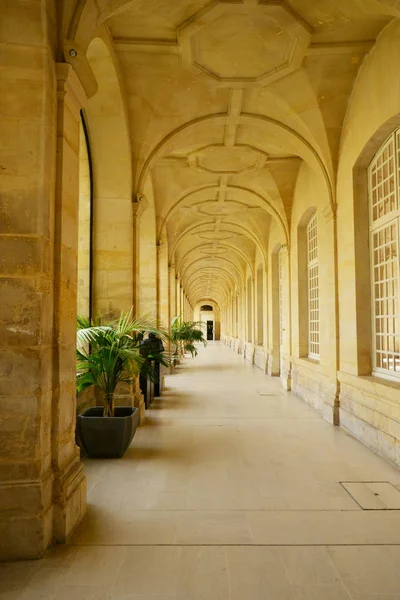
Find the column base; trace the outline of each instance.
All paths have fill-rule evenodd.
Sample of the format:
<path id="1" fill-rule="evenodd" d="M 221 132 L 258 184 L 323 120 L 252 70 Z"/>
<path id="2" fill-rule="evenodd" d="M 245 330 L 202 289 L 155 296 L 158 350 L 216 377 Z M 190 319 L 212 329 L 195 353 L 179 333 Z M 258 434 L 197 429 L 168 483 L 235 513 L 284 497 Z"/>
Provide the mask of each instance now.
<path id="1" fill-rule="evenodd" d="M 80 460 L 79 448 L 67 465 L 59 472 L 54 475 L 54 503 L 53 536 L 54 542 L 59 543 L 66 543 L 75 529 L 86 513 L 86 479 L 83 466 Z"/>
<path id="2" fill-rule="evenodd" d="M 53 508 L 52 503 L 53 475 L 51 474 L 43 480 L 24 482 L 12 482 L 0 484 L 0 561 L 9 561 L 35 559 L 42 557 L 47 549 L 51 545 L 53 536 Z"/>
<path id="3" fill-rule="evenodd" d="M 340 426 L 340 406 L 339 393 L 335 393 L 330 396 L 325 396 L 323 408 L 323 416 L 326 421 L 335 426 Z"/>
<path id="4" fill-rule="evenodd" d="M 66 543 L 86 512 L 86 480 L 78 449 L 72 460 L 58 473 L 50 473 L 43 480 L 0 484 L 0 561 L 28 560 L 41 558 L 53 543 Z"/>
<path id="5" fill-rule="evenodd" d="M 286 391 L 291 391 L 292 389 L 292 376 L 291 363 L 287 363 L 286 361 L 282 361 L 281 366 L 281 372 L 280 377 L 283 389 Z"/>
<path id="6" fill-rule="evenodd" d="M 144 398 L 140 388 L 139 382 L 139 378 L 135 378 L 134 389 L 134 406 L 138 409 L 139 413 L 139 424 L 142 424 L 145 418 L 145 407 Z"/>
<path id="7" fill-rule="evenodd" d="M 280 374 L 280 360 L 279 353 L 274 353 L 274 351 L 269 350 L 268 352 L 267 373 L 270 376 L 279 376 Z"/>

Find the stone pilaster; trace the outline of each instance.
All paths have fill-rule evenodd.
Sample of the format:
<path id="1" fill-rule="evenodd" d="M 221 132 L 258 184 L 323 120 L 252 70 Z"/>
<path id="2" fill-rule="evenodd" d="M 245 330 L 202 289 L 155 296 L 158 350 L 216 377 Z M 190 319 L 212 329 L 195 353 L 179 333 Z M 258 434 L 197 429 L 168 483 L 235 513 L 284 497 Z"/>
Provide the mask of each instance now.
<path id="1" fill-rule="evenodd" d="M 158 310 L 157 317 L 159 326 L 167 328 L 168 327 L 170 311 L 169 310 L 169 278 L 168 255 L 166 245 L 164 240 L 159 240 L 156 247 L 157 253 L 157 304 Z"/>
<path id="2" fill-rule="evenodd" d="M 290 255 L 288 245 L 283 245 L 281 251 L 281 259 L 283 263 L 283 267 L 282 304 L 282 344 L 280 350 L 280 376 L 283 388 L 288 391 L 291 391 L 292 381 L 292 369 L 291 354 L 292 350 L 291 335 L 291 302 L 290 283 L 291 279 L 290 270 Z"/>
<path id="3" fill-rule="evenodd" d="M 134 406 L 138 409 L 139 413 L 140 424 L 142 424 L 145 418 L 145 407 L 144 398 L 140 388 L 139 381 L 139 377 L 137 377 L 133 384 L 133 398 Z"/>
<path id="4" fill-rule="evenodd" d="M 79 198 L 79 136 L 80 110 L 86 99 L 83 89 L 72 67 L 65 63 L 57 64 L 57 137 L 56 160 L 56 184 L 54 222 L 54 288 L 53 343 L 52 446 L 52 468 L 54 476 L 53 497 L 54 512 L 53 537 L 56 542 L 64 543 L 86 512 L 86 482 L 78 448 L 75 443 L 76 406 L 75 395 L 76 361 L 77 271 L 78 220 Z"/>
<path id="5" fill-rule="evenodd" d="M 330 288 L 328 294 L 331 304 L 329 312 L 331 316 L 329 337 L 330 343 L 329 348 L 331 352 L 329 363 L 329 372 L 328 376 L 330 381 L 325 392 L 323 417 L 335 426 L 340 426 L 340 383 L 338 379 L 338 371 L 340 362 L 339 357 L 339 324 L 338 281 L 338 264 L 337 241 L 337 205 L 328 204 L 323 211 L 323 215 L 329 231 L 329 246 L 334 248 L 334 252 L 333 261 L 330 266 L 330 272 L 328 278 Z"/>
<path id="6" fill-rule="evenodd" d="M 169 276 L 169 324 L 171 319 L 176 316 L 176 294 L 175 271 L 175 264 L 170 264 L 168 268 Z"/>
<path id="7" fill-rule="evenodd" d="M 29 94 L 18 80 L 19 74 L 11 68 L 4 76 L 9 77 L 8 86 L 15 91 L 3 101 L 8 117 L 7 124 L 15 127 L 14 136 L 8 136 L 10 144 L 19 143 L 10 154 L 14 157 L 16 176 L 5 179 L 0 200 L 0 310 L 1 314 L 0 337 L 1 350 L 0 355 L 0 560 L 36 558 L 42 555 L 51 543 L 65 541 L 85 512 L 85 479 L 75 440 L 76 251 L 77 241 L 79 124 L 79 109 L 85 97 L 71 66 L 62 64 L 56 70 L 50 60 L 39 61 L 38 57 L 48 51 L 38 46 L 32 46 L 32 64 L 45 64 L 42 71 L 32 71 L 32 81 Z M 28 155 L 32 157 L 30 164 L 24 164 Z M 24 81 L 30 77 L 28 70 L 24 75 Z"/>
<path id="8" fill-rule="evenodd" d="M 132 278 L 133 292 L 132 296 L 133 300 L 134 313 L 138 314 L 140 311 L 140 288 L 139 290 L 140 283 L 140 221 L 143 210 L 144 210 L 146 201 L 143 197 L 139 197 L 136 201 L 132 202 L 132 216 L 133 238 L 133 276 Z"/>

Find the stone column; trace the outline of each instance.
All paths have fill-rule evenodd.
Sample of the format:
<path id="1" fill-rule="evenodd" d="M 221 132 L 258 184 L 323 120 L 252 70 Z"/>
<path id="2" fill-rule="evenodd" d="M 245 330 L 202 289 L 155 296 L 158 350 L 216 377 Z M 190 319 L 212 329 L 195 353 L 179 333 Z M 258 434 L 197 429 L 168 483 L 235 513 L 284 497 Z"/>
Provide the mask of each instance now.
<path id="1" fill-rule="evenodd" d="M 322 319 L 321 334 L 321 348 L 328 350 L 328 355 L 325 359 L 328 380 L 324 392 L 324 405 L 323 412 L 324 418 L 337 427 L 340 423 L 340 383 L 338 379 L 339 359 L 339 315 L 338 292 L 338 268 L 337 245 L 337 218 L 336 207 L 328 205 L 323 212 L 326 225 L 326 234 L 320 242 L 321 251 L 325 251 L 328 256 L 330 255 L 332 246 L 334 249 L 334 255 L 331 261 L 326 263 L 325 274 L 325 285 L 328 286 L 325 302 L 325 306 L 321 306 L 321 310 L 325 308 L 324 315 L 330 315 L 329 321 Z"/>
<path id="2" fill-rule="evenodd" d="M 133 289 L 132 293 L 134 313 L 138 314 L 140 311 L 140 218 L 144 208 L 143 201 L 134 201 L 132 204 L 132 217 L 133 239 L 133 274 L 132 283 Z"/>
<path id="3" fill-rule="evenodd" d="M 39 27 L 29 25 L 21 14 L 20 28 L 2 29 L 3 55 L 2 61 L 0 127 L 2 134 L 2 162 L 0 182 L 0 466 L 0 561 L 39 557 L 51 543 L 53 527 L 51 447 L 52 363 L 52 305 L 51 222 L 52 204 L 54 200 L 55 108 L 56 83 L 54 76 L 54 66 L 48 58 L 46 39 L 40 45 L 37 40 L 29 46 L 27 33 L 24 46 L 20 46 L 21 31 L 39 31 Z M 40 23 L 41 6 L 39 1 L 30 14 Z M 30 59 L 17 62 L 22 52 Z"/>
<path id="4" fill-rule="evenodd" d="M 170 263 L 169 268 L 169 323 L 176 315 L 176 293 L 175 272 L 175 265 Z"/>
<path id="5" fill-rule="evenodd" d="M 175 280 L 176 300 L 176 315 L 180 315 L 181 311 L 180 300 L 180 285 L 179 278 L 176 274 Z"/>
<path id="6" fill-rule="evenodd" d="M 53 324 L 53 350 L 52 443 L 52 468 L 54 475 L 53 498 L 54 512 L 53 536 L 55 541 L 64 543 L 86 512 L 86 483 L 78 448 L 75 443 L 75 431 L 76 405 L 75 394 L 76 360 L 77 271 L 78 219 L 79 197 L 79 137 L 80 109 L 87 98 L 72 67 L 65 63 L 57 64 L 57 138 L 56 161 L 56 185 L 54 219 L 54 301 Z"/>
<path id="7" fill-rule="evenodd" d="M 77 260 L 79 111 L 85 95 L 69 64 L 55 66 L 40 46 L 32 46 L 30 53 L 32 61 L 20 80 L 20 71 L 10 68 L 7 74 L 7 92 L 2 97 L 2 128 L 7 132 L 5 138 L 10 145 L 8 165 L 14 164 L 11 176 L 3 178 L 0 199 L 0 343 L 2 347 L 0 354 L 0 560 L 38 558 L 53 541 L 64 542 L 83 516 L 86 507 L 85 479 L 75 440 L 75 373 Z"/>
<path id="8" fill-rule="evenodd" d="M 173 318 L 177 316 L 176 297 L 176 287 L 175 270 L 175 266 L 173 263 L 168 266 L 169 288 L 169 315 L 168 330 L 170 333 L 170 325 Z M 168 351 L 172 354 L 175 348 L 174 344 L 168 343 Z M 173 373 L 173 365 L 171 365 L 170 372 Z"/>
<path id="9" fill-rule="evenodd" d="M 133 264 L 132 287 L 133 285 L 132 296 L 133 310 L 134 314 L 138 314 L 140 311 L 140 222 L 142 214 L 146 207 L 147 201 L 142 197 L 132 203 L 132 217 L 133 239 Z M 134 381 L 131 391 L 133 399 L 133 405 L 139 410 L 139 415 L 140 423 L 144 422 L 145 412 L 144 398 L 139 385 L 139 376 Z"/>
<path id="10" fill-rule="evenodd" d="M 145 408 L 144 397 L 141 391 L 139 381 L 139 377 L 134 379 L 133 388 L 133 396 L 134 406 L 138 409 L 139 413 L 139 421 L 141 425 L 145 418 Z"/>
<path id="11" fill-rule="evenodd" d="M 185 313 L 184 297 L 184 293 L 182 285 L 182 283 L 180 283 L 180 303 L 182 315 L 183 322 L 184 321 L 186 320 Z"/>
<path id="12" fill-rule="evenodd" d="M 283 279 L 282 286 L 282 349 L 281 347 L 282 355 L 280 358 L 281 364 L 281 369 L 280 376 L 282 384 L 285 390 L 291 391 L 292 370 L 291 351 L 291 300 L 290 287 L 291 283 L 290 270 L 290 262 L 289 249 L 287 245 L 284 245 L 281 250 L 282 270 L 282 275 Z"/>
<path id="13" fill-rule="evenodd" d="M 157 313 L 158 325 L 165 328 L 168 328 L 169 322 L 169 278 L 168 255 L 166 246 L 163 240 L 160 240 L 157 245 Z"/>

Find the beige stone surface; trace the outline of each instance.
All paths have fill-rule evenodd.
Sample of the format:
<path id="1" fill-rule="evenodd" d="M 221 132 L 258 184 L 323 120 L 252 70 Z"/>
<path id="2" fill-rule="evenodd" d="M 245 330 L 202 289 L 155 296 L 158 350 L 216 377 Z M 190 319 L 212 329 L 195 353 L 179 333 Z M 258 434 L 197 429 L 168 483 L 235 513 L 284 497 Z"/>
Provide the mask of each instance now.
<path id="1" fill-rule="evenodd" d="M 325 420 L 339 426 L 399 466 L 399 383 L 372 376 L 372 351 L 367 166 L 383 141 L 400 125 L 398 73 L 400 10 L 392 0 L 294 0 L 279 2 L 183 0 L 179 1 L 65 0 L 60 8 L 55 0 L 4 2 L 0 28 L 0 295 L 1 489 L 7 489 L 7 504 L 23 485 L 35 498 L 27 524 L 28 549 L 17 550 L 35 556 L 55 537 L 63 541 L 84 512 L 84 476 L 74 440 L 75 319 L 77 310 L 113 318 L 128 309 L 151 313 L 166 329 L 174 315 L 196 319 L 204 302 L 214 305 L 216 338 L 221 338 L 243 362 L 278 378 L 272 384 L 293 392 L 322 414 Z M 318 229 L 320 357 L 309 360 L 305 225 L 315 211 Z M 92 190 L 88 184 L 88 163 L 80 130 L 80 109 L 85 112 L 92 163 Z M 19 532 L 20 519 L 3 510 L 0 521 L 7 529 L 11 519 Z M 227 511 L 235 500 L 216 497 L 210 510 L 226 502 Z M 156 504 L 161 512 L 175 499 L 163 496 Z M 88 195 L 93 195 L 93 223 L 88 223 Z M 144 416 L 142 398 L 136 389 L 134 402 Z M 310 591 L 300 585 L 295 594 L 301 598 Z M 335 584 L 329 585 L 332 596 L 342 593 Z M 88 248 L 89 226 L 93 232 L 93 248 Z M 183 506 L 186 500 L 178 489 L 176 500 Z M 170 529 L 163 523 L 164 539 L 170 539 Z M 251 502 L 246 491 L 237 502 Z M 245 537 L 241 522 L 236 529 Z"/>
<path id="2" fill-rule="evenodd" d="M 337 482 L 346 477 L 354 480 L 384 478 L 400 486 L 399 471 L 343 432 L 325 422 L 320 415 L 290 392 L 282 392 L 279 381 L 265 378 L 262 372 L 217 342 L 202 350 L 197 361 L 185 360 L 167 380 L 167 394 L 153 403 L 144 426 L 140 428 L 123 460 L 85 460 L 89 497 L 89 513 L 69 544 L 53 548 L 41 561 L 0 564 L 0 595 L 17 600 L 65 600 L 73 595 L 82 600 L 176 600 L 216 598 L 220 600 L 261 599 L 297 600 L 327 598 L 331 600 L 395 599 L 399 584 L 397 566 L 400 556 L 399 511 L 363 511 Z M 259 389 L 272 395 L 260 397 Z"/>
<path id="3" fill-rule="evenodd" d="M 0 43 L 7 50 L 2 56 L 2 98 L 1 116 L 6 118 L 6 135 L 1 146 L 5 164 L 1 179 L 1 312 L 2 344 L 0 374 L 1 381 L 0 420 L 1 426 L 0 447 L 0 528 L 1 532 L 0 559 L 39 557 L 54 540 L 65 541 L 82 517 L 86 508 L 85 478 L 75 442 L 75 333 L 77 294 L 76 275 L 78 192 L 79 109 L 86 98 L 76 75 L 66 63 L 57 67 L 53 62 L 54 38 L 48 36 L 47 18 L 44 3 L 27 3 L 17 2 L 2 23 Z M 27 69 L 22 68 L 22 61 L 30 53 L 32 58 Z"/>

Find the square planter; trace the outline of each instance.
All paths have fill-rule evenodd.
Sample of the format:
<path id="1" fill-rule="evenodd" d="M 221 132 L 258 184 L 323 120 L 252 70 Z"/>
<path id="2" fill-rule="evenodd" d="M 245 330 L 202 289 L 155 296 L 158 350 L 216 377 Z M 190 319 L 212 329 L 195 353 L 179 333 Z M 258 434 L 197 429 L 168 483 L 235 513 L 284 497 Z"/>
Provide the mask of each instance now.
<path id="1" fill-rule="evenodd" d="M 103 417 L 103 407 L 92 407 L 77 417 L 77 426 L 79 438 L 86 454 L 92 458 L 121 458 L 129 446 L 134 436 L 137 427 L 139 423 L 139 411 L 134 407 L 115 407 L 115 417 Z"/>

